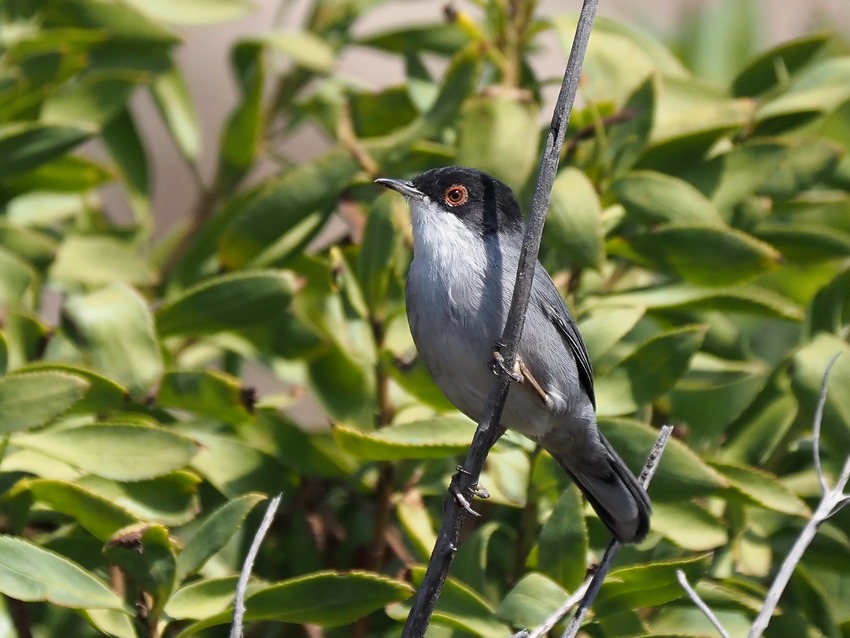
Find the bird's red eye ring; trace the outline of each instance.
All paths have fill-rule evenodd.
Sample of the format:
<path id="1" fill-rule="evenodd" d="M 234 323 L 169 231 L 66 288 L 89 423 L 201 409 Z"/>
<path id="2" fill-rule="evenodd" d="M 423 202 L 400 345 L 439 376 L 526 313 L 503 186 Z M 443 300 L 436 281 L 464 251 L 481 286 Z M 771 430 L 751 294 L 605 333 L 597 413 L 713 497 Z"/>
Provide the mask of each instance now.
<path id="1" fill-rule="evenodd" d="M 464 186 L 459 184 L 455 184 L 446 189 L 444 196 L 444 200 L 447 205 L 455 207 L 465 204 L 468 200 L 469 196 L 467 188 Z"/>

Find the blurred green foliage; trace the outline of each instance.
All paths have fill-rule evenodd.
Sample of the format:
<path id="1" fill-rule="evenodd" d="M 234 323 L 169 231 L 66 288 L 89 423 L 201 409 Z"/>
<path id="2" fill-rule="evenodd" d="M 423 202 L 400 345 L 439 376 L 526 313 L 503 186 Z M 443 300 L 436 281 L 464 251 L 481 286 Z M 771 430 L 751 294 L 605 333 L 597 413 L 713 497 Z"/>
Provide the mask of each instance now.
<path id="1" fill-rule="evenodd" d="M 8 0 L 0 8 L 0 430 L 2 437 L 0 576 L 2 624 L 39 636 L 226 636 L 235 581 L 265 495 L 283 492 L 284 505 L 261 551 L 247 603 L 250 636 L 296 635 L 359 636 L 396 636 L 434 540 L 446 486 L 474 426 L 453 411 L 417 362 L 403 311 L 403 280 L 411 256 L 408 212 L 402 201 L 370 184 L 378 175 L 404 177 L 436 165 L 465 164 L 487 170 L 529 199 L 546 120 L 543 92 L 561 70 L 540 71 L 530 60 L 543 35 L 554 32 L 568 48 L 576 18 L 537 15 L 535 2 L 483 2 L 448 13 L 444 21 L 363 36 L 359 24 L 381 1 L 313 0 L 300 30 L 259 33 L 234 45 L 230 64 L 240 95 L 221 132 L 214 179 L 198 179 L 199 201 L 183 227 L 155 242 L 148 143 L 127 100 L 140 91 L 150 95 L 176 147 L 196 175 L 204 137 L 175 53 L 181 26 L 237 19 L 251 8 L 244 0 Z M 832 476 L 850 451 L 850 54 L 834 36 L 816 33 L 757 53 L 757 4 L 732 0 L 696 17 L 673 51 L 630 26 L 599 18 L 592 36 L 541 254 L 577 316 L 595 367 L 601 428 L 634 469 L 640 467 L 661 422 L 678 426 L 652 486 L 653 530 L 644 544 L 624 549 L 585 629 L 591 636 L 699 635 L 712 631 L 675 582 L 681 568 L 736 635 L 760 607 L 766 584 L 819 496 L 809 429 L 826 361 L 842 351 L 830 380 L 822 443 L 826 473 Z M 608 541 L 604 528 L 555 464 L 528 441 L 509 433 L 493 450 L 482 479 L 492 495 L 468 527 L 429 636 L 500 638 L 541 622 L 581 581 Z M 850 507 L 825 524 L 797 570 L 768 635 L 850 637 Z M 405 82 L 372 91 L 335 72 L 337 59 L 354 46 L 379 51 L 401 61 Z M 319 129 L 329 150 L 309 162 L 292 166 L 273 151 L 307 126 Z M 306 388 L 328 415 L 304 428 L 287 415 Z M 119 183 L 133 217 L 120 223 L 101 199 L 101 186 Z M 282 383 L 280 393 L 257 393 L 240 379 L 258 368 Z M 335 241 L 317 238 L 333 214 L 342 212 L 347 228 Z M 259 162 L 276 167 L 270 178 L 256 178 Z"/>

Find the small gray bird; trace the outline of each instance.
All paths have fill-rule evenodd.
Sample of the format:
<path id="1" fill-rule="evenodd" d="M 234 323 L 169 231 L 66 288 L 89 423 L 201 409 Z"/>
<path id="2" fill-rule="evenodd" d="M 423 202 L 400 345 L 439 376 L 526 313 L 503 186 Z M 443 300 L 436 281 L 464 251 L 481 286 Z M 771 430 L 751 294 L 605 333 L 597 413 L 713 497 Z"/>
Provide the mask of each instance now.
<path id="1" fill-rule="evenodd" d="M 375 181 L 406 196 L 412 212 L 414 255 L 406 284 L 406 306 L 411 332 L 421 358 L 440 389 L 459 410 L 477 422 L 493 385 L 491 367 L 510 307 L 524 230 L 519 204 L 508 186 L 480 171 L 460 166 L 428 170 L 410 181 L 383 178 Z M 640 542 L 648 533 L 650 512 L 649 497 L 617 453 L 597 429 L 592 369 L 585 346 L 574 321 L 546 270 L 537 262 L 524 331 L 520 343 L 515 378 L 521 381 L 510 389 L 500 423 L 538 443 L 553 456 L 583 492 L 603 522 L 620 542 Z"/>

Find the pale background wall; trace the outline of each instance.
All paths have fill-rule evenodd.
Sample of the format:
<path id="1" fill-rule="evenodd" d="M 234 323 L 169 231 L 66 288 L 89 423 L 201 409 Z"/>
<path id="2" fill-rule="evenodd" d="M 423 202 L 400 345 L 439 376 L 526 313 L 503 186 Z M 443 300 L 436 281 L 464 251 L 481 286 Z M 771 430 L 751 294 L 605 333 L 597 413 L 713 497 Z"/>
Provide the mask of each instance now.
<path id="1" fill-rule="evenodd" d="M 272 29 L 282 0 L 254 0 L 256 11 L 242 19 L 224 24 L 183 29 L 184 42 L 178 53 L 179 63 L 186 72 L 192 94 L 203 125 L 203 150 L 200 172 L 209 178 L 214 167 L 218 131 L 235 101 L 235 89 L 228 62 L 228 52 L 233 41 Z M 190 210 L 196 195 L 190 173 L 160 125 L 148 99 L 141 94 L 135 101 L 134 108 L 143 118 L 143 133 L 153 160 L 154 206 L 161 230 L 168 228 Z M 765 21 L 762 35 L 765 46 L 824 27 L 850 34 L 850 0 L 760 0 Z M 688 14 L 699 6 L 716 4 L 718 0 L 600 0 L 599 15 L 625 20 L 656 34 L 675 34 L 677 26 Z M 378 32 L 389 25 L 422 24 L 441 20 L 445 0 L 401 0 L 380 6 L 358 25 L 361 34 Z M 370 51 L 358 50 L 345 55 L 338 65 L 340 71 L 368 86 L 388 85 L 402 76 L 400 63 Z M 306 159 L 322 151 L 322 139 L 306 134 L 288 144 L 284 152 L 293 159 Z M 552 69 L 552 75 L 560 75 L 566 56 L 553 38 L 541 55 L 540 64 Z M 579 12 L 580 0 L 542 0 L 541 11 L 550 14 L 560 11 Z M 296 0 L 289 12 L 291 27 L 297 26 L 299 16 L 307 3 L 303 0 Z M 119 197 L 108 197 L 109 205 L 120 206 Z"/>

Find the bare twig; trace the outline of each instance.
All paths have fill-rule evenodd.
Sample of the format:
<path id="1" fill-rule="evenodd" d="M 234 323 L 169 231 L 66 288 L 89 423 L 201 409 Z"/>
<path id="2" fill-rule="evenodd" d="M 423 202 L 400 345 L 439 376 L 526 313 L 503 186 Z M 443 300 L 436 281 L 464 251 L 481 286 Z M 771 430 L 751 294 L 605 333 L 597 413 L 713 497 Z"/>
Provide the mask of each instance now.
<path id="1" fill-rule="evenodd" d="M 676 571 L 677 580 L 697 607 L 698 607 L 717 630 L 723 638 L 730 638 L 730 636 L 714 613 L 689 583 L 685 574 L 681 569 Z"/>
<path id="2" fill-rule="evenodd" d="M 591 605 L 595 599 L 621 546 L 619 542 L 612 539 L 598 568 L 590 580 L 586 592 L 563 634 L 562 638 L 575 638 L 587 614 Z M 643 487 L 647 488 L 657 469 L 661 457 L 673 431 L 673 426 L 663 426 L 649 455 L 640 476 L 639 481 Z"/>
<path id="3" fill-rule="evenodd" d="M 453 478 L 450 492 L 471 496 L 488 453 L 502 432 L 499 422 L 511 381 L 509 373 L 514 367 L 519 341 L 524 325 L 543 228 L 571 109 L 573 104 L 598 0 L 584 0 L 567 66 L 543 152 L 519 261 L 512 301 L 501 343 L 505 344 L 502 353 L 506 364 L 494 384 L 461 471 Z M 420 638 L 424 635 L 446 578 L 459 538 L 464 519 L 464 513 L 456 499 L 450 496 L 446 501 L 442 525 L 423 581 L 415 598 L 402 634 L 402 638 Z"/>
<path id="4" fill-rule="evenodd" d="M 243 620 L 245 612 L 245 596 L 249 578 L 257 555 L 264 538 L 270 527 L 282 498 L 282 494 L 278 494 L 275 498 L 270 501 L 247 554 L 238 580 L 234 604 L 234 612 L 230 632 L 230 638 L 242 638 L 243 632 Z"/>
<path id="5" fill-rule="evenodd" d="M 838 354 L 830 360 L 825 372 L 813 425 L 813 443 L 815 464 L 823 491 L 822 498 L 811 518 L 804 527 L 782 564 L 766 596 L 764 604 L 752 625 L 747 638 L 760 638 L 767 628 L 781 596 L 801 558 L 816 534 L 819 526 L 838 511 L 847 502 L 848 496 L 844 491 L 850 479 L 850 456 L 845 460 L 843 468 L 835 485 L 831 489 L 822 470 L 819 451 L 821 423 L 829 376 Z"/>

